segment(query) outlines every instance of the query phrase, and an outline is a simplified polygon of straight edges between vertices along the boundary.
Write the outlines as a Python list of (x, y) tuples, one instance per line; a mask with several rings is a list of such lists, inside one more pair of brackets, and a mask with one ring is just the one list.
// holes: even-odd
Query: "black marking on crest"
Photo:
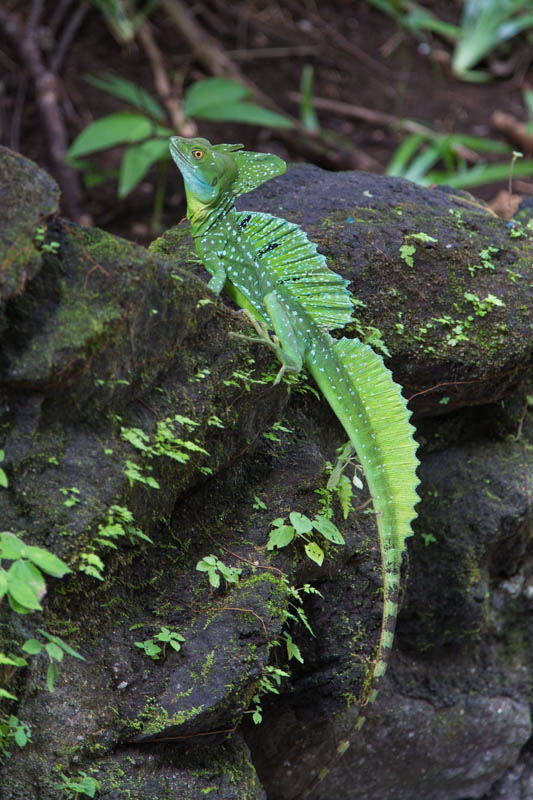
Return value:
[(239, 221), (239, 226), (243, 229), (245, 228), (251, 219), (252, 214), (248, 214), (248, 215)]
[(279, 242), (272, 242), (268, 244), (268, 245), (257, 252), (256, 257), (259, 260), (266, 254), (272, 251), (281, 245), (280, 244)]

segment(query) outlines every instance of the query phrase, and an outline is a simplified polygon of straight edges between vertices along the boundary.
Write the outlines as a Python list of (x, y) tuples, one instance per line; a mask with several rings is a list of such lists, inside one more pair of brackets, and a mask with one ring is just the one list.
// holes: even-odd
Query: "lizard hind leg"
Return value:
[[(275, 353), (282, 365), (273, 384), (277, 385), (281, 380), (285, 372), (291, 372), (298, 373), (301, 371), (303, 362), (302, 357), (298, 348), (294, 346), (292, 342), (288, 344), (286, 336), (271, 336), (267, 325), (261, 320), (259, 320), (246, 309), (242, 309), (242, 313), (246, 316), (258, 334), (256, 338), (233, 332), (229, 335), (231, 335), (235, 338), (264, 344), (271, 348)], [(274, 328), (278, 334), (277, 327), (274, 321)]]

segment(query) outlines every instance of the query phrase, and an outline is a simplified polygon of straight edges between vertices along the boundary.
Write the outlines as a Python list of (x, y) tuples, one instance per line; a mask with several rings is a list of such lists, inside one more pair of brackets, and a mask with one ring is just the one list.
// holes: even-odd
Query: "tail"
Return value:
[(401, 562), (406, 538), (412, 534), (411, 523), (416, 516), (414, 508), (419, 499), (416, 489), (419, 482), (416, 473), (418, 462), (410, 415), (398, 384), (393, 381), (391, 372), (385, 367), (381, 358), (366, 345), (355, 339), (342, 339), (336, 342), (324, 334), (306, 364), (352, 442), (363, 467), (375, 510), (380, 545), (383, 583), (383, 612), (381, 634), (372, 670), (366, 683), (359, 714), (328, 764), (317, 775), (309, 786), (298, 796), (298, 800), (306, 799), (349, 747), (352, 736), (363, 726), (370, 707), (377, 695), (380, 682), (386, 671), (393, 642), (398, 606)]

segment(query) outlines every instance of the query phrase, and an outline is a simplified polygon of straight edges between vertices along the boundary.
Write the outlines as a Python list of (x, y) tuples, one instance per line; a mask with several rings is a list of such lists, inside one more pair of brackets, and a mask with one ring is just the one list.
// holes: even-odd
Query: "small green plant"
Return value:
[(186, 463), (190, 458), (193, 452), (209, 455), (207, 451), (192, 440), (186, 440), (176, 435), (174, 428), (180, 424), (184, 424), (188, 427), (199, 424), (175, 414), (173, 418), (168, 417), (157, 422), (156, 431), (153, 441), (141, 428), (121, 428), (121, 437), (142, 453), (144, 457), (150, 458), (165, 456), (181, 463)]
[(468, 265), (468, 270), (471, 276), (475, 275), (476, 271), (483, 269), (493, 271), (496, 269), (492, 257), (499, 252), (499, 248), (491, 245), (489, 246), (480, 251), (479, 254), (481, 264)]
[[(361, 466), (355, 459), (356, 454), (355, 449), (349, 440), (346, 444), (337, 449), (337, 459), (334, 465), (329, 465), (330, 473), (326, 487), (326, 491), (331, 492), (335, 492), (339, 500), (343, 514), (345, 520), (352, 509), (352, 486), (359, 490), (363, 490), (363, 483), (357, 474), (363, 471)], [(353, 468), (353, 476), (351, 481), (346, 474), (346, 471), (349, 467)]]
[(236, 584), (243, 570), (237, 568), (228, 566), (214, 555), (210, 554), (197, 562), (196, 566), (196, 570), (207, 573), (210, 585), (215, 589), (219, 588), (221, 575), (227, 584)]
[(297, 540), (305, 541), (304, 550), (308, 558), (321, 566), (324, 559), (324, 551), (314, 539), (313, 531), (317, 531), (327, 540), (335, 544), (344, 544), (344, 538), (335, 524), (325, 516), (317, 515), (311, 520), (305, 515), (298, 512), (291, 512), (289, 516), (290, 524), (285, 524), (285, 518), (278, 518), (272, 521), (273, 529), (270, 533), (267, 545), (267, 550), (280, 549)]
[(0, 760), (3, 760), (9, 756), (9, 749), (13, 740), (19, 748), (23, 748), (29, 743), (31, 743), (31, 729), (29, 725), (21, 721), (16, 715), (8, 715), (10, 716), (0, 717)]
[(80, 770), (75, 777), (68, 777), (63, 772), (59, 773), (60, 781), (54, 784), (53, 787), (64, 794), (68, 800), (77, 800), (80, 794), (90, 798), (94, 798), (97, 791), (101, 789), (99, 781), (92, 777), (88, 776), (86, 772)]
[[(137, 463), (127, 459), (125, 462), (124, 473), (128, 479), (130, 486), (137, 482), (152, 488), (157, 489), (161, 488), (159, 482), (152, 476), (143, 472)], [(146, 466), (146, 472), (148, 473), (152, 471), (152, 466)]]
[[(8, 479), (6, 474), (4, 470), (0, 467), (0, 487), (3, 488), (7, 488), (8, 486)], [(4, 459), (5, 455), (4, 450), (0, 450), (0, 464)]]
[(142, 641), (136, 641), (135, 646), (143, 650), (145, 654), (154, 660), (158, 660), (161, 656), (164, 658), (167, 644), (178, 653), (181, 649), (181, 645), (186, 639), (180, 634), (171, 630), (164, 626), (162, 626), (159, 632), (149, 639)]
[(481, 317), (485, 316), (496, 307), (504, 307), (505, 303), (499, 298), (489, 293), (482, 301), (477, 294), (464, 291), (464, 298), (473, 305), (474, 309), (476, 315)]
[(39, 246), (42, 251), (48, 253), (56, 255), (58, 253), (60, 246), (59, 242), (57, 241), (46, 242), (46, 228), (41, 225), (36, 228), (34, 236), (36, 242)]
[(487, 72), (473, 69), (480, 61), (502, 44), (520, 33), (533, 28), (533, 13), (531, 13), (531, 0), (464, 0), (460, 29), (452, 60), (452, 69), (456, 76), (463, 80), (484, 83), (493, 77)]
[(22, 649), (26, 654), (34, 656), (39, 654), (44, 650), (49, 659), (49, 664), (47, 672), (47, 685), (50, 692), (52, 692), (59, 673), (57, 665), (62, 661), (65, 653), (81, 660), (85, 660), (83, 656), (68, 645), (59, 637), (49, 634), (44, 630), (39, 628), (38, 631), (47, 641), (43, 644), (34, 638), (29, 639), (23, 644)]
[(104, 580), (103, 574), (105, 569), (105, 566), (101, 558), (95, 552), (82, 552), (80, 555), (79, 571), (83, 572), (88, 575), (101, 581)]
[(263, 675), (258, 682), (256, 694), (253, 696), (252, 701), (255, 705), (254, 709), (246, 713), (252, 713), (252, 717), (254, 724), (260, 724), (262, 720), (262, 709), (261, 698), (263, 694), (270, 693), (279, 694), (278, 686), (280, 686), (282, 679), (290, 677), (290, 673), (275, 666), (267, 665)]
[(111, 505), (108, 511), (105, 523), (99, 525), (96, 539), (95, 540), (98, 544), (116, 549), (118, 548), (114, 541), (120, 537), (127, 536), (131, 544), (137, 544), (139, 540), (145, 541), (153, 544), (152, 540), (137, 527), (134, 525), (134, 517), (132, 513), (128, 508), (117, 505)]
[(80, 499), (81, 491), (76, 487), (63, 487), (58, 491), (62, 494), (67, 498), (63, 501), (63, 505), (68, 508), (73, 507), (79, 503), (80, 503)]
[[(427, 128), (424, 130), (409, 134), (397, 148), (387, 168), (387, 174), (408, 179), (420, 185), (445, 184), (455, 188), (468, 188), (509, 178), (510, 161), (488, 163), (483, 160), (480, 154), (501, 154), (512, 158), (512, 148), (500, 141), (458, 133), (448, 134), (439, 134)], [(525, 159), (512, 167), (515, 175), (525, 177), (533, 175), (533, 160)], [(470, 168), (465, 153), (478, 162)]]

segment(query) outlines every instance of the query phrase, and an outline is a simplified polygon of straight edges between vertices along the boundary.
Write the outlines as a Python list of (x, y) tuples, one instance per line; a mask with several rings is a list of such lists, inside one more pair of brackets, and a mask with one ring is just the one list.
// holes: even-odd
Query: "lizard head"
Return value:
[(216, 206), (225, 195), (232, 198), (248, 192), (274, 177), (285, 172), (286, 164), (282, 159), (273, 154), (244, 151), (241, 144), (225, 144), (211, 145), (209, 141), (203, 138), (194, 138), (190, 139), (175, 136), (170, 139), (170, 151), (173, 159), (183, 175), (189, 205), (208, 207)]
[(170, 139), (170, 152), (173, 159), (183, 176), (189, 204), (192, 202), (196, 205), (207, 206), (215, 206), (224, 194), (228, 194), (231, 186), (237, 174), (237, 167), (231, 156), (214, 148), (206, 138), (187, 138), (175, 136)]

